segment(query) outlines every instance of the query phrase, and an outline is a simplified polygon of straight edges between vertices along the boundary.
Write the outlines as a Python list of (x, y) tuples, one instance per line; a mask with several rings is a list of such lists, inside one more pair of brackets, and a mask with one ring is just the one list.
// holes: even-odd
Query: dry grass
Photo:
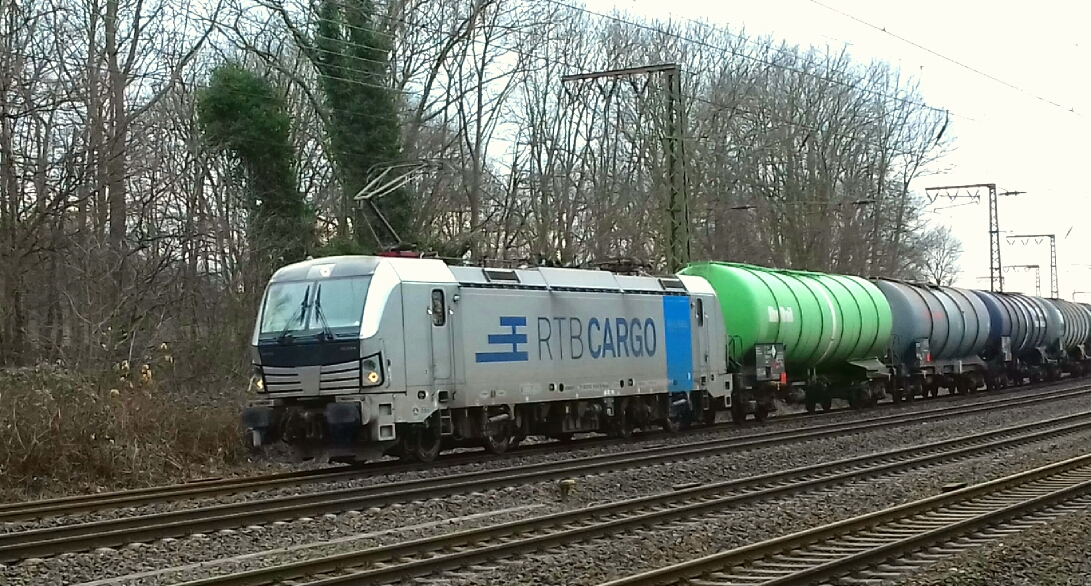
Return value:
[(181, 398), (163, 391), (149, 373), (120, 364), (114, 371), (103, 373), (76, 373), (54, 366), (0, 370), (0, 496), (4, 501), (170, 483), (196, 477), (224, 474), (246, 464), (237, 408), (222, 406), (194, 408)]

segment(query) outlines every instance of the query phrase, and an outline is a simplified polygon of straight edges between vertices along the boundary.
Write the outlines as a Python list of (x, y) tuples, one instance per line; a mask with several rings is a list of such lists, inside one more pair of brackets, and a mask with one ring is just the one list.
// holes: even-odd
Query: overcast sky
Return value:
[[(736, 32), (743, 27), (750, 36), (770, 35), (796, 44), (840, 47), (848, 43), (850, 54), (862, 61), (882, 59), (919, 78), (924, 98), (932, 106), (949, 109), (956, 150), (943, 161), (951, 171), (917, 180), (913, 189), (952, 184), (996, 183), (1000, 189), (1026, 191), (1024, 195), (1000, 199), (1000, 230), (1015, 234), (1057, 233), (1060, 297), (1071, 299), (1074, 291), (1091, 291), (1091, 206), (1085, 201), (1091, 193), (1087, 176), (1091, 170), (1091, 84), (1087, 81), (1091, 70), (1091, 2), (1044, 0), (1012, 3), (959, 0), (900, 2), (853, 0), (780, 0), (587, 0), (588, 9), (606, 13), (614, 8), (651, 18), (703, 19)], [(965, 247), (959, 286), (987, 289), (989, 272), (988, 203), (984, 197), (979, 204), (949, 208), (966, 200), (935, 202), (933, 221), (951, 226)], [(1049, 296), (1049, 243), (1008, 244), (1002, 233), (1001, 250), (1003, 265), (1041, 264), (1043, 294)], [(1005, 272), (1005, 289), (1034, 294), (1033, 271)], [(1091, 293), (1076, 298), (1091, 304)]]

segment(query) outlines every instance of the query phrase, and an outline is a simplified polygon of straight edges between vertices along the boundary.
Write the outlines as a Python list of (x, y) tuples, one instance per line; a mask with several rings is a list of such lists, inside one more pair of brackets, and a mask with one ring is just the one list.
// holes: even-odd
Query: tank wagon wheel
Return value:
[(733, 404), (731, 410), (732, 421), (736, 424), (742, 425), (746, 419), (746, 411), (741, 401)]
[(805, 402), (805, 407), (807, 412), (814, 414), (817, 410), (817, 401), (813, 399), (808, 398)]
[(821, 400), (821, 405), (824, 412), (832, 411), (832, 397), (826, 397)]
[(764, 422), (767, 418), (769, 412), (767, 407), (759, 405), (755, 411), (754, 416), (755, 421), (759, 423)]

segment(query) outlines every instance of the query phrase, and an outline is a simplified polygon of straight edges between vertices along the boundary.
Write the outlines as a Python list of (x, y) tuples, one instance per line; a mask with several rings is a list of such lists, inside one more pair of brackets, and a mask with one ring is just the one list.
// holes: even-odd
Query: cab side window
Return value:
[(442, 290), (436, 289), (432, 291), (431, 299), (432, 301), (431, 313), (434, 326), (444, 326), (446, 322), (446, 311), (444, 293)]
[(704, 312), (703, 299), (699, 298), (696, 301), (696, 310), (697, 326), (704, 326)]

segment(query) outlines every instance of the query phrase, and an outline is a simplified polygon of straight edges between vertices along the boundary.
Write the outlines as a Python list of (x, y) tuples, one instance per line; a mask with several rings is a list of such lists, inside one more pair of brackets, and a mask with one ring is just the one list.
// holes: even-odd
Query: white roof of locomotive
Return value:
[(311, 259), (283, 267), (273, 276), (272, 281), (306, 279), (319, 267), (332, 267), (333, 277), (342, 274), (372, 274), (382, 265), (386, 265), (396, 273), (400, 281), (422, 283), (456, 283), (468, 286), (507, 287), (521, 289), (575, 290), (653, 293), (680, 293), (683, 286), (687, 292), (712, 294), (713, 290), (707, 281), (699, 277), (683, 275), (659, 276), (639, 276), (619, 274), (604, 270), (544, 267), (513, 269), (467, 266), (451, 266), (438, 259), (357, 256), (353, 255)]

